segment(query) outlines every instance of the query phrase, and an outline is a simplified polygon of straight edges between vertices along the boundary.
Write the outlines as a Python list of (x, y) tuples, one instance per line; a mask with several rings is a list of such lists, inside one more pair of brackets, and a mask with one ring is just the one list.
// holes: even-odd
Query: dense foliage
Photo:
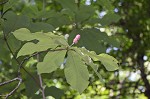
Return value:
[[(136, 0), (138, 1), (130, 0), (0, 0), (0, 9), (1, 13), (0, 26), (0, 95), (2, 98), (17, 99), (40, 99), (45, 97), (49, 98), (64, 99), (101, 99), (115, 98), (118, 99), (133, 99), (138, 98), (143, 99), (147, 97), (150, 99), (149, 68), (150, 45), (149, 42), (150, 38), (149, 29), (149, 22), (150, 24), (149, 16), (150, 0)], [(80, 37), (76, 42), (74, 39), (78, 33)]]

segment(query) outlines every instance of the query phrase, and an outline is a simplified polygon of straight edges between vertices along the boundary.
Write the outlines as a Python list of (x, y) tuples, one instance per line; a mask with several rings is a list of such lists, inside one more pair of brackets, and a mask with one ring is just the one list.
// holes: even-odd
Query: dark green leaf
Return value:
[(62, 5), (63, 8), (73, 10), (71, 11), (76, 11), (77, 9), (77, 5), (75, 1), (76, 0), (55, 0), (58, 2)]
[(47, 32), (53, 31), (55, 29), (52, 25), (45, 23), (41, 22), (37, 22), (35, 23), (30, 23), (29, 27), (27, 28), (32, 32), (36, 32), (40, 31)]
[(14, 0), (6, 0), (4, 1), (8, 1), (4, 6), (3, 10), (4, 12), (9, 9), (13, 7), (13, 6), (17, 4), (18, 1), (19, 3), (19, 0), (15, 0), (15, 3)]
[(46, 87), (45, 90), (45, 95), (48, 96), (52, 96), (56, 99), (61, 99), (62, 95), (64, 94), (63, 90), (59, 89), (54, 86), (50, 86), (52, 87)]
[(100, 32), (100, 30), (92, 28), (93, 29), (85, 29), (81, 31), (82, 30), (76, 30), (72, 32), (69, 39), (69, 43), (71, 44), (73, 40), (73, 38), (74, 38), (76, 34), (80, 34), (81, 36), (81, 37), (77, 45), (81, 47), (84, 47), (90, 50), (92, 50), (96, 52), (97, 53), (101, 53), (106, 51), (106, 48), (103, 44), (103, 42), (107, 42), (108, 39), (109, 41), (107, 34), (102, 32)]
[(47, 22), (48, 23), (54, 26), (55, 28), (60, 27), (64, 25), (66, 25), (70, 24), (70, 20), (68, 16), (60, 14), (61, 13), (56, 13), (55, 15), (51, 16)]
[(100, 20), (99, 21), (102, 26), (111, 24), (112, 23), (119, 21), (121, 17), (118, 15), (114, 13), (108, 13)]
[(19, 41), (19, 40), (15, 38), (13, 34), (10, 34), (8, 38), (7, 39), (9, 45), (11, 49), (14, 53), (21, 47), (21, 41)]
[(25, 86), (26, 90), (27, 91), (25, 91), (27, 96), (30, 97), (35, 96), (35, 94), (39, 89), (39, 87), (31, 77), (27, 76), (25, 81), (24, 82), (24, 83), (26, 87)]
[(19, 15), (14, 14), (16, 13), (11, 12), (7, 12), (4, 16), (5, 19), (6, 17), (6, 21), (4, 21), (3, 26), (3, 32), (6, 33), (6, 34), (11, 32), (15, 30), (20, 28), (24, 28), (28, 26), (29, 26), (30, 22), (29, 18), (25, 16)]
[(31, 5), (24, 7), (24, 9), (22, 10), (22, 14), (27, 16), (31, 18), (35, 18), (35, 16), (37, 16), (38, 11), (39, 13), (37, 6), (33, 5)]
[(97, 0), (97, 3), (103, 7), (107, 10), (113, 10), (114, 7), (112, 5), (110, 0)]
[(91, 6), (80, 6), (79, 10), (76, 12), (76, 20), (77, 22), (81, 22), (86, 20), (92, 16), (93, 16), (95, 12), (94, 11), (93, 7)]

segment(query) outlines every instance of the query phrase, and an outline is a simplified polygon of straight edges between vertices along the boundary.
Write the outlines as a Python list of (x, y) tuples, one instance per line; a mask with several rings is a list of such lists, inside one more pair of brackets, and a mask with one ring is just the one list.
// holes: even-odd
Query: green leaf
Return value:
[(50, 18), (56, 14), (57, 14), (57, 12), (51, 9), (50, 11), (44, 10), (39, 11), (35, 17), (36, 18), (40, 19), (45, 18), (43, 19), (47, 18)]
[(7, 34), (17, 29), (22, 28), (27, 28), (25, 27), (29, 26), (30, 22), (29, 18), (26, 16), (21, 15), (17, 15), (13, 12), (7, 12), (4, 16), (4, 18), (8, 19), (7, 20), (3, 22), (2, 27), (3, 25), (3, 32)]
[(32, 32), (36, 32), (40, 31), (47, 32), (53, 31), (55, 28), (51, 25), (47, 23), (39, 22), (35, 22), (37, 23), (30, 23), (29, 27), (27, 28)]
[(100, 24), (103, 26), (110, 25), (111, 23), (115, 23), (119, 21), (121, 17), (120, 16), (116, 14), (111, 12), (107, 12), (107, 14), (102, 18), (91, 18), (83, 23), (86, 25), (87, 24), (91, 25)]
[(64, 69), (65, 73), (65, 76), (67, 81), (71, 86), (73, 88), (79, 92), (80, 93), (82, 93), (87, 87), (89, 83), (88, 78), (89, 80), (89, 73), (86, 65), (83, 63), (81, 58), (79, 54), (74, 51), (70, 50), (67, 54), (68, 54), (67, 60), (65, 66), (65, 71)]
[(107, 54), (102, 54), (98, 55), (98, 57), (99, 59), (108, 71), (113, 71), (118, 69), (118, 64), (119, 62), (113, 57)]
[(25, 41), (30, 41), (35, 39), (35, 38), (28, 29), (24, 28), (20, 28), (22, 29), (19, 29), (13, 32), (13, 34), (18, 40)]
[(62, 9), (61, 12), (61, 14), (66, 15), (72, 18), (76, 17), (75, 16), (75, 14), (76, 13), (72, 12), (72, 10), (68, 9)]
[(82, 31), (80, 30), (75, 30), (70, 34), (69, 41), (70, 45), (72, 43), (73, 39), (74, 38), (76, 34), (80, 34), (81, 36), (81, 37), (78, 43), (77, 42), (77, 46), (82, 47), (84, 47), (90, 50), (92, 50), (96, 52), (97, 53), (101, 53), (106, 51), (106, 48), (103, 44), (103, 42), (107, 42), (108, 39), (109, 41), (107, 34), (102, 32), (100, 32), (100, 30), (93, 28), (89, 29), (83, 29)]
[[(102, 83), (104, 83), (104, 81), (101, 76), (97, 71), (98, 70), (98, 66), (94, 64), (92, 60), (89, 56), (89, 55), (93, 57), (91, 58), (97, 59), (97, 55), (95, 53), (91, 53), (89, 52), (84, 48), (79, 48), (73, 47), (73, 48), (82, 58), (87, 65), (91, 66), (94, 71), (99, 78)], [(86, 54), (85, 55), (85, 53), (86, 53)]]
[(91, 6), (87, 6), (83, 5), (82, 7), (81, 5), (79, 9), (76, 13), (76, 21), (78, 22), (82, 22), (86, 20), (92, 16), (94, 15), (94, 8)]
[(97, 3), (103, 7), (107, 10), (113, 10), (114, 7), (112, 5), (110, 0), (97, 0)]
[(27, 29), (26, 28), (23, 28), (19, 29), (13, 32), (14, 36), (19, 40), (24, 41), (28, 41), (35, 40), (35, 39), (40, 41), (41, 42), (50, 43), (54, 43), (55, 42), (57, 44), (64, 45), (68, 46), (68, 44), (64, 37), (62, 36), (55, 35), (52, 33), (51, 32), (45, 33), (40, 32), (32, 33)]
[(75, 1), (76, 0), (55, 0), (58, 2), (62, 5), (63, 8), (73, 10), (71, 11), (76, 11), (77, 9), (77, 5)]
[(61, 99), (62, 95), (64, 94), (63, 90), (60, 89), (54, 86), (50, 86), (52, 87), (46, 87), (45, 90), (45, 95), (48, 96), (52, 96), (56, 99)]
[(54, 71), (58, 68), (59, 68), (60, 65), (64, 62), (64, 58), (66, 54), (66, 50), (64, 50), (60, 51), (48, 52), (46, 56), (44, 58), (43, 62), (39, 62), (37, 65), (37, 69), (39, 74), (44, 73), (50, 73)]
[(17, 55), (17, 57), (21, 56), (30, 55), (36, 52), (44, 51), (50, 48), (56, 48), (57, 46), (57, 44), (55, 44), (52, 42), (48, 43), (44, 42), (40, 42), (36, 44), (35, 44), (31, 42), (24, 44), (22, 48), (20, 50)]
[(9, 9), (11, 8), (19, 2), (19, 0), (15, 0), (15, 3), (14, 0), (6, 0), (4, 1), (8, 1), (4, 6), (3, 10), (4, 12)]
[[(28, 97), (32, 97), (36, 95), (34, 94), (39, 90), (38, 86), (37, 86), (35, 81), (30, 77), (28, 75), (26, 76), (24, 75), (26, 79), (24, 81), (25, 87), (26, 91), (25, 89), (26, 94)], [(37, 76), (36, 77), (38, 76), (34, 73), (31, 74), (35, 76), (33, 77)], [(30, 71), (30, 73), (31, 73), (31, 72)], [(36, 99), (37, 99), (37, 98), (36, 97)]]
[(94, 18), (96, 17), (93, 18), (93, 17), (88, 20), (82, 23), (86, 25), (89, 24), (87, 25), (92, 25), (92, 26), (96, 24), (97, 24), (101, 23), (99, 21), (102, 19), (98, 18)]
[(93, 59), (94, 61), (98, 61), (99, 60), (97, 56), (97, 54), (92, 51), (88, 51), (88, 50), (84, 48), (80, 48), (81, 52), (86, 55), (87, 55)]
[(25, 7), (24, 7), (22, 11), (22, 14), (27, 16), (31, 18), (35, 18), (35, 16), (37, 16), (38, 11), (39, 13), (37, 6), (35, 5), (29, 5)]
[(102, 83), (104, 83), (104, 81), (101, 75), (97, 72), (98, 68), (98, 66), (94, 64), (90, 57), (86, 55), (85, 54), (83, 60), (85, 61), (87, 65), (91, 66), (91, 67), (99, 78)]
[(82, 48), (81, 50), (84, 54), (89, 56), (90, 57), (95, 61), (101, 61), (105, 68), (109, 71), (113, 71), (118, 69), (118, 64), (119, 62), (113, 57), (107, 54), (103, 54), (105, 53), (97, 55), (94, 53), (92, 53), (88, 51), (87, 50)]
[(31, 33), (28, 29), (24, 28), (20, 28), (22, 29), (19, 29), (13, 32), (14, 36), (19, 40), (24, 41), (30, 41), (35, 39), (41, 41), (42, 42), (44, 42), (47, 43), (45, 42), (49, 43), (47, 42), (52, 41), (52, 37), (50, 36), (54, 36), (56, 35), (52, 35), (49, 33), (43, 33), (41, 32)]
[(5, 44), (4, 40), (0, 39), (0, 47), (1, 45), (0, 50), (0, 60), (4, 61), (2, 62), (7, 62), (11, 60), (10, 56), (10, 52), (9, 51), (5, 45)]
[(18, 30), (17, 30), (13, 32), (14, 36), (18, 39), (22, 41), (27, 41), (36, 40), (34, 39), (38, 40), (38, 43), (35, 44), (35, 43), (30, 42), (23, 45), (23, 46), (18, 53), (17, 57), (26, 55), (30, 55), (36, 52), (38, 52), (46, 50), (50, 48), (53, 48), (51, 49), (55, 48), (59, 45), (66, 46), (64, 47), (68, 46), (68, 44), (64, 37), (62, 36), (55, 35), (51, 33), (45, 33), (39, 32), (35, 33), (31, 33), (28, 29), (23, 28)]
[(21, 47), (21, 41), (19, 41), (19, 40), (15, 38), (13, 34), (10, 34), (7, 39), (9, 45), (11, 49), (14, 53)]
[(99, 21), (102, 26), (107, 25), (108, 25), (114, 22), (118, 22), (119, 21), (121, 17), (118, 15), (114, 13), (108, 13), (100, 20)]
[(57, 13), (55, 14), (48, 19), (47, 23), (48, 23), (55, 27), (56, 28), (61, 26), (70, 24), (70, 20), (68, 16), (60, 14), (61, 13)]
[(109, 36), (109, 40), (107, 42), (110, 46), (111, 44), (113, 48), (114, 47), (120, 48), (120, 43), (119, 36), (117, 39), (116, 36)]
[(69, 45), (65, 38), (63, 37), (65, 36), (55, 36), (57, 35), (53, 36), (53, 40), (54, 39), (56, 44), (65, 46), (69, 46)]

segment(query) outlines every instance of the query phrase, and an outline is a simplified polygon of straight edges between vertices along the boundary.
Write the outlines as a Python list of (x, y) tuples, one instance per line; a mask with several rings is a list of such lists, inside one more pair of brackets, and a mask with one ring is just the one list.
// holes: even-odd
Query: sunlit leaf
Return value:
[(46, 56), (44, 58), (43, 62), (39, 62), (37, 65), (38, 73), (41, 73), (39, 74), (44, 73), (50, 73), (54, 71), (64, 62), (64, 58), (66, 54), (66, 50), (62, 50), (62, 51), (48, 52)]
[(82, 93), (87, 87), (89, 83), (88, 78), (89, 80), (89, 73), (87, 68), (85, 64), (83, 63), (81, 58), (79, 54), (74, 51), (69, 51), (68, 54), (67, 61), (65, 65), (65, 76), (67, 81), (71, 86), (71, 87), (75, 89), (80, 93)]
[(13, 34), (18, 40), (25, 41), (30, 41), (35, 39), (35, 38), (28, 29), (24, 28), (20, 28), (22, 29), (19, 29), (13, 32)]
[(84, 58), (83, 58), (87, 65), (91, 66), (91, 67), (99, 78), (102, 83), (104, 83), (104, 81), (101, 75), (99, 75), (101, 74), (97, 72), (98, 68), (98, 66), (94, 64), (92, 60), (90, 59), (91, 58), (85, 55)]
[(26, 55), (30, 55), (36, 52), (44, 51), (50, 48), (56, 48), (57, 46), (57, 44), (55, 44), (52, 42), (53, 43), (48, 43), (40, 42), (36, 44), (35, 44), (31, 42), (24, 44), (22, 48), (20, 50), (17, 55), (17, 57)]
[(118, 64), (119, 62), (113, 57), (107, 54), (102, 54), (98, 55), (98, 57), (99, 59), (108, 71), (113, 71), (118, 69)]
[(85, 49), (81, 49), (83, 53), (87, 55), (93, 59), (95, 61), (101, 61), (101, 62), (108, 71), (113, 71), (118, 69), (118, 64), (119, 62), (113, 57), (107, 54), (102, 53), (102, 54), (97, 55), (94, 53), (90, 52)]

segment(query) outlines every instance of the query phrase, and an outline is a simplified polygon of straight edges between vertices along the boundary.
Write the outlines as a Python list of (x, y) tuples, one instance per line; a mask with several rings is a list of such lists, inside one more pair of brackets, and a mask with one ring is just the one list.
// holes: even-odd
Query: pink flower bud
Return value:
[(80, 37), (79, 33), (78, 35), (76, 35), (75, 39), (74, 37), (73, 43), (77, 44), (80, 38)]
[(80, 35), (78, 33), (78, 36), (77, 34), (75, 38), (78, 40), (80, 39)]
[(74, 37), (73, 43), (77, 44), (78, 42), (79, 41), (75, 38)]

